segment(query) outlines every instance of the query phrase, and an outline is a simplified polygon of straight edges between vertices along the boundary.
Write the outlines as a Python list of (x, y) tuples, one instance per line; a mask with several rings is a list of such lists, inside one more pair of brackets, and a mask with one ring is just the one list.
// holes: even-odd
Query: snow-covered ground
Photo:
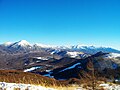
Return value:
[(41, 68), (41, 66), (35, 66), (37, 67), (32, 67), (28, 69), (25, 69), (24, 72), (28, 72)]
[(120, 57), (120, 54), (118, 53), (111, 53), (106, 55), (105, 54), (105, 58), (113, 58)]
[[(70, 87), (66, 87), (66, 89), (65, 89), (61, 87), (61, 89), (59, 87), (58, 89), (43, 87), (45, 86), (36, 85), (28, 84), (16, 83), (12, 83), (0, 82), (0, 90), (13, 90), (17, 89), (24, 90), (69, 90), (68, 88)], [(120, 85), (114, 84), (100, 84), (99, 86), (104, 88), (104, 90), (120, 90)], [(69, 89), (72, 90), (87, 90), (85, 88), (79, 87), (74, 87), (73, 89)]]
[(99, 86), (103, 87), (105, 90), (120, 90), (120, 85), (114, 84), (100, 84)]
[(28, 84), (24, 84), (18, 83), (20, 84), (14, 83), (12, 83), (0, 82), (0, 90), (13, 90), (17, 88), (21, 90), (27, 90), (25, 89), (30, 90), (56, 90), (52, 88), (48, 88), (41, 86), (34, 85)]
[(74, 58), (78, 56), (79, 56), (79, 52), (67, 52), (67, 54), (73, 58)]

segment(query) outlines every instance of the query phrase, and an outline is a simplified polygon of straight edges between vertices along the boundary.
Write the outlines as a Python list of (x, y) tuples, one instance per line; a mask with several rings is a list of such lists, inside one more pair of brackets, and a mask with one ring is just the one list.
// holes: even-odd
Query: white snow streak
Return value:
[(75, 68), (76, 66), (81, 64), (82, 63), (78, 63), (74, 64), (74, 65), (64, 69), (59, 72), (61, 72), (71, 69)]
[(25, 69), (24, 72), (28, 72), (41, 68), (41, 66), (36, 66), (38, 67), (32, 67), (28, 69)]

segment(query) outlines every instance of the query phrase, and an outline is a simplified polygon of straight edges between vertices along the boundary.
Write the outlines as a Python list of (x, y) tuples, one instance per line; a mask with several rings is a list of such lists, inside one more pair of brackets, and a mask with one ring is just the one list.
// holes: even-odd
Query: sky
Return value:
[(0, 43), (3, 43), (9, 41), (13, 42), (21, 40), (27, 40), (28, 42), (35, 43), (40, 43), (54, 45), (74, 45), (81, 44), (85, 45), (106, 46), (113, 47), (120, 50), (120, 0), (0, 0)]

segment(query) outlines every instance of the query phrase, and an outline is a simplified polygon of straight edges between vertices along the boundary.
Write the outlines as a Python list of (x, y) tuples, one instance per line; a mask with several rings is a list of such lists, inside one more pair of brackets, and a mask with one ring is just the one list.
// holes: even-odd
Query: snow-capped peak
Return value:
[(25, 40), (20, 40), (22, 41), (17, 42), (18, 45), (23, 46), (30, 46), (30, 43)]
[(26, 40), (23, 40), (16, 42), (9, 46), (15, 48), (23, 47), (24, 49), (24, 47), (27, 48), (25, 47), (29, 48), (33, 46), (28, 42)]

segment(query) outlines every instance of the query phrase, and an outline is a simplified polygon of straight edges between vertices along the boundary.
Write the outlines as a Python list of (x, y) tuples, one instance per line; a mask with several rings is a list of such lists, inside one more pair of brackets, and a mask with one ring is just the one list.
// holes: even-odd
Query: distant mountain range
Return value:
[(51, 54), (59, 53), (61, 51), (78, 52), (83, 52), (89, 54), (94, 54), (100, 51), (107, 53), (120, 53), (120, 51), (113, 48), (107, 47), (102, 47), (88, 46), (77, 45), (66, 47), (68, 46), (54, 46), (50, 45), (38, 44), (33, 44), (33, 45), (26, 41), (26, 40), (22, 40), (17, 42), (11, 43), (13, 42), (7, 42), (3, 44), (0, 45), (0, 52), (13, 52), (11, 53), (16, 52), (14, 53), (21, 51), (25, 52), (36, 51), (45, 50), (51, 52)]

